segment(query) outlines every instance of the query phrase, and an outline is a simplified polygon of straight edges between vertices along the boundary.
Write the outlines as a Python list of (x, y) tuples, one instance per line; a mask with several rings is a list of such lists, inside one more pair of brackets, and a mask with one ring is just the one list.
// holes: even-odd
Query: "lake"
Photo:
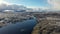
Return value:
[(7, 26), (0, 28), (0, 34), (31, 34), (32, 31), (34, 26), (35, 26), (37, 22), (36, 19), (30, 19), (32, 20), (27, 20), (23, 22), (18, 22), (15, 24), (10, 24)]

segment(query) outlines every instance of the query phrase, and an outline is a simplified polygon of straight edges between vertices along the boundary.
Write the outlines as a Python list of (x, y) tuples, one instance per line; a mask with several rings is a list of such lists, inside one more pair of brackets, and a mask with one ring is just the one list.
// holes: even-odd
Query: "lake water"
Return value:
[(19, 23), (21, 22), (19, 22), (15, 24), (10, 24), (7, 26), (0, 28), (0, 34), (31, 34), (32, 31), (34, 26), (36, 25), (37, 21), (34, 19), (30, 19), (32, 20), (27, 20), (23, 22)]

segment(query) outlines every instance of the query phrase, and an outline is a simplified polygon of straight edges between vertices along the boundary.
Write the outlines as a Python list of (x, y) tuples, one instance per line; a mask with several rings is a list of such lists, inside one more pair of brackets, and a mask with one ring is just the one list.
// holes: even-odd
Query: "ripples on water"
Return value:
[(34, 25), (35, 27), (36, 21), (35, 19), (31, 19), (33, 20), (29, 20), (19, 23), (21, 22), (19, 22), (15, 24), (9, 24), (9, 25), (2, 28), (0, 28), (0, 34), (31, 34), (31, 30), (32, 32)]

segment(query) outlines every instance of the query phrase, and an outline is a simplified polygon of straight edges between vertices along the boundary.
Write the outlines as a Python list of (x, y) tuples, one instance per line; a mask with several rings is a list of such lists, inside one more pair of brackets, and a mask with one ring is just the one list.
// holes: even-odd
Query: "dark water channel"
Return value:
[(32, 20), (27, 20), (23, 22), (18, 22), (15, 24), (10, 24), (7, 26), (0, 28), (0, 34), (31, 34), (32, 31), (34, 26), (36, 25), (37, 21), (34, 19), (30, 19)]

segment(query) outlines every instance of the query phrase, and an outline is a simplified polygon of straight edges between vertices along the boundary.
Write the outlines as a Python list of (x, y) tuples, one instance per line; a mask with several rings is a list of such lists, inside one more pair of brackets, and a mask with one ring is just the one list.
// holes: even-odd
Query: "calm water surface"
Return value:
[(19, 22), (15, 24), (11, 24), (2, 28), (0, 28), (0, 34), (31, 34), (32, 31), (34, 26), (36, 25), (37, 21), (34, 19), (30, 19), (32, 20), (28, 20), (20, 23), (21, 22)]

